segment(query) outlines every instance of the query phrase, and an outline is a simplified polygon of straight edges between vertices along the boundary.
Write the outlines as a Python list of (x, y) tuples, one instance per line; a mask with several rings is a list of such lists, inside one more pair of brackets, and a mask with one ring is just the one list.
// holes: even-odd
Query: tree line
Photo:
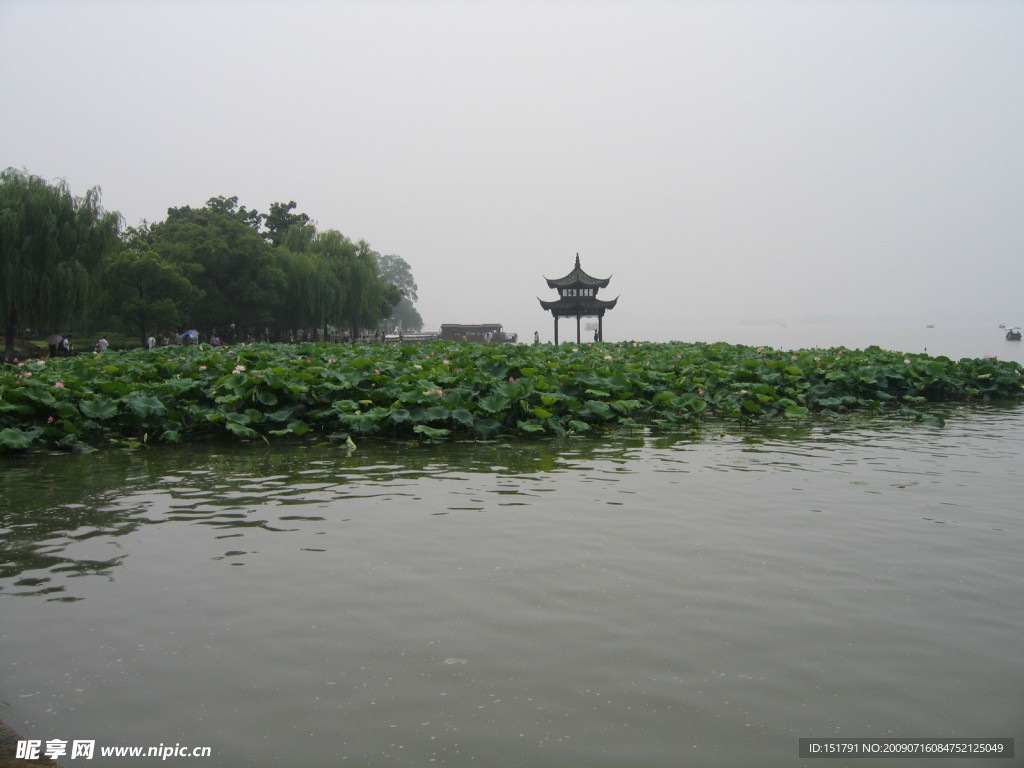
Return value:
[(369, 330), (388, 329), (420, 330), (423, 322), (413, 304), (418, 298), (409, 263), (397, 255), (381, 255), (363, 240), (353, 241), (335, 229), (319, 230), (307, 214), (296, 212), (296, 202), (274, 202), (266, 213), (240, 206), (237, 197), (213, 197), (203, 206), (169, 208), (165, 220), (124, 228), (119, 214), (103, 210), (96, 187), (76, 198), (63, 181), (52, 183), (23, 171), (8, 169), (0, 173), (0, 321), (6, 331), (6, 357), (11, 358), (16, 332), (25, 328), (54, 333), (74, 324), (80, 329), (105, 329), (137, 334), (143, 346), (154, 331), (197, 327), (208, 333), (217, 328), (226, 339), (233, 327), (241, 338), (250, 330), (282, 340), (292, 329), (340, 329), (352, 339)]

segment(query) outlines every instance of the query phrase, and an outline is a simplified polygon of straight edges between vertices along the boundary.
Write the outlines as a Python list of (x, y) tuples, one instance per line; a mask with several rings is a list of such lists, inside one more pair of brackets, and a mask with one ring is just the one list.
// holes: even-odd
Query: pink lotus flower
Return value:
[(197, 368), (201, 371), (203, 371), (207, 370), (207, 366), (205, 365), (201, 365)]
[(239, 364), (234, 368), (232, 372), (233, 374), (237, 374), (245, 371), (246, 367), (243, 365)]
[(59, 381), (55, 382), (54, 386), (57, 388), (64, 388), (65, 386), (63, 382)]
[(54, 417), (52, 415), (48, 417), (47, 422), (48, 424), (53, 422), (54, 421)]
[(23, 371), (21, 375), (22, 377), (26, 378), (31, 376), (33, 374), (29, 371)]

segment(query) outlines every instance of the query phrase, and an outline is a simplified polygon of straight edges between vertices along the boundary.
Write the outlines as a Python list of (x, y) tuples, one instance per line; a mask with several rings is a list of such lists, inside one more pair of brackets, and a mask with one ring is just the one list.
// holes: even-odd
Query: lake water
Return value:
[[(819, 763), (796, 758), (800, 737), (1014, 737), (1024, 749), (1024, 515), (1024, 407), (946, 411), (945, 427), (866, 418), (752, 429), (712, 428), (690, 438), (627, 434), (597, 440), (358, 447), (353, 453), (326, 446), (207, 446), (9, 460), (0, 467), (0, 619), (0, 718), (36, 739), (94, 739), (99, 746), (209, 746), (211, 758), (116, 758), (109, 765), (270, 766), (793, 766)], [(895, 765), (978, 765), (978, 760), (894, 760)], [(885, 766), (886, 760), (831, 761), (823, 764)], [(101, 763), (63, 759), (66, 766)]]

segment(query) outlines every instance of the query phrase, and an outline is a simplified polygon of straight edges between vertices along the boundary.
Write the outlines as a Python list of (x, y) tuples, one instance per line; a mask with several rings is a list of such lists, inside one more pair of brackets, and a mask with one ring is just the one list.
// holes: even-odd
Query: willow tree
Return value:
[[(278, 252), (289, 253), (289, 301), (304, 303), (304, 314), (318, 327), (334, 326), (347, 329), (354, 341), (362, 331), (376, 329), (381, 319), (387, 316), (403, 295), (398, 288), (382, 280), (378, 272), (376, 254), (365, 241), (354, 242), (335, 229), (317, 232), (313, 225), (303, 224), (289, 230)], [(304, 264), (297, 257), (309, 255), (312, 259)]]
[(51, 184), (41, 178), (9, 167), (0, 174), (0, 319), (5, 327), (5, 357), (10, 360), (14, 354), (15, 333), (19, 327), (31, 326), (53, 330), (85, 311), (93, 277), (107, 251), (117, 244), (121, 216), (101, 209), (99, 188), (90, 189), (83, 197), (74, 197), (63, 180)]
[(377, 258), (379, 254), (372, 250), (366, 241), (360, 240), (356, 245), (355, 252), (345, 265), (344, 279), (348, 287), (348, 295), (342, 306), (342, 319), (351, 332), (353, 340), (358, 338), (360, 330), (376, 328), (381, 320), (389, 314), (391, 309), (401, 296), (401, 292), (395, 289), (394, 293), (388, 290), (389, 284), (380, 279), (377, 266)]
[(278, 314), (280, 327), (292, 329), (301, 328), (317, 328), (326, 330), (328, 325), (338, 325), (340, 308), (347, 288), (340, 278), (341, 268), (353, 247), (346, 237), (333, 230), (321, 233), (311, 223), (290, 226), (280, 246), (272, 249), (284, 272), (286, 285), (283, 305)]
[(316, 257), (307, 252), (298, 252), (279, 247), (275, 252), (275, 257), (284, 274), (285, 284), (284, 302), (278, 311), (276, 324), (279, 329), (292, 329), (305, 328), (318, 324), (319, 316), (310, 310), (319, 303), (320, 282), (317, 273)]

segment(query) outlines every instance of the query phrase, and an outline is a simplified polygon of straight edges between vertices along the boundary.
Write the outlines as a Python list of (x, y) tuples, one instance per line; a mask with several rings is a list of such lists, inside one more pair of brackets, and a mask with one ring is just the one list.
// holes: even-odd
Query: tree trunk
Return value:
[(5, 346), (4, 359), (10, 361), (14, 359), (15, 339), (15, 334), (17, 327), (17, 308), (11, 305), (7, 318), (7, 322), (5, 334)]

